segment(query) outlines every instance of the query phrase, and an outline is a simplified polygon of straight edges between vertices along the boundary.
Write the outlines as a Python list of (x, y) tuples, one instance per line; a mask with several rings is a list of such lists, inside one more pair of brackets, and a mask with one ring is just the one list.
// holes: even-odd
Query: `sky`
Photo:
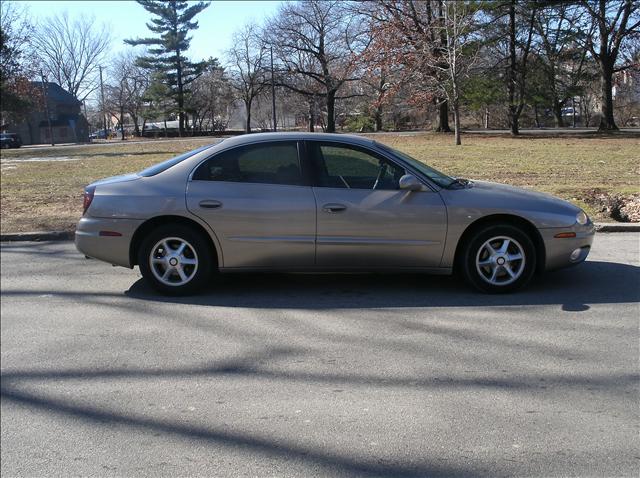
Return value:
[[(200, 28), (192, 33), (193, 38), (189, 52), (191, 59), (196, 60), (207, 59), (212, 56), (222, 59), (224, 51), (230, 47), (233, 32), (249, 21), (261, 22), (262, 19), (275, 13), (281, 1), (221, 1), (213, 0), (211, 5), (196, 17)], [(83, 15), (93, 15), (97, 21), (106, 23), (112, 31), (114, 39), (113, 46), (114, 53), (129, 47), (123, 44), (124, 38), (143, 37), (152, 33), (144, 26), (151, 16), (135, 1), (65, 1), (41, 0), (39, 1), (18, 1), (14, 2), (26, 6), (33, 20), (65, 12), (72, 18)]]

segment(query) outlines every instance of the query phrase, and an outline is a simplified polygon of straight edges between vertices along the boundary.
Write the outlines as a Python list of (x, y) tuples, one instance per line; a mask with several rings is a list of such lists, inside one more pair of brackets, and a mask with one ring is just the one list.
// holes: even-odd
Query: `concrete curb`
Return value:
[(640, 232), (640, 223), (597, 223), (595, 224), (597, 232)]
[[(0, 242), (31, 241), (41, 242), (44, 241), (69, 241), (74, 239), (74, 231), (44, 231), (42, 232), (12, 233), (0, 234)], [(596, 223), (596, 230), (599, 232), (640, 232), (640, 223)]]
[(4, 233), (0, 234), (0, 241), (4, 242), (27, 241), (66, 241), (73, 240), (74, 236), (74, 231), (44, 231), (42, 232), (12, 233)]

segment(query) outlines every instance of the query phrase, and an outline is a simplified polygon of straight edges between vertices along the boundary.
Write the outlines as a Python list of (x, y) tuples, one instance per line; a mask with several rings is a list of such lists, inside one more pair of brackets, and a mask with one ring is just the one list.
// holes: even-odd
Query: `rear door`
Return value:
[(357, 269), (439, 267), (446, 234), (446, 208), (439, 194), (429, 189), (413, 192), (399, 189), (399, 180), (406, 172), (403, 167), (375, 152), (368, 149), (343, 143), (333, 142), (307, 141), (306, 148), (313, 168), (314, 184), (313, 190), (317, 205), (317, 229), (316, 264), (320, 267), (335, 269)]
[(316, 224), (316, 205), (313, 193), (303, 171), (296, 141), (270, 141), (237, 147), (217, 154), (203, 163), (194, 171), (187, 188), (187, 206), (190, 211), (208, 223), (216, 234), (221, 245), (225, 268), (309, 268), (314, 265)]

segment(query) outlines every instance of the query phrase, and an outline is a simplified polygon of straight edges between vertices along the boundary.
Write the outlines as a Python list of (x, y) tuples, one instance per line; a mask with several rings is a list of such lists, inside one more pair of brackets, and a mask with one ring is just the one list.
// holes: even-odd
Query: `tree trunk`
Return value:
[(182, 137), (184, 133), (184, 123), (185, 123), (183, 107), (184, 107), (184, 95), (182, 75), (182, 64), (180, 56), (180, 50), (176, 48), (176, 62), (177, 96), (178, 109), (179, 121), (179, 136)]
[(313, 97), (312, 96), (309, 100), (309, 132), (314, 132), (315, 130), (315, 106)]
[(489, 111), (488, 107), (485, 107), (485, 112), (484, 125), (484, 129), (489, 129)]
[(438, 132), (451, 132), (451, 129), (449, 125), (449, 109), (447, 100), (443, 100), (437, 99), (439, 100), (435, 100), (439, 103), (439, 109), (438, 124), (436, 130)]
[(605, 61), (600, 62), (601, 101), (602, 107), (599, 131), (617, 131), (618, 129), (614, 119), (612, 87), (613, 65)]
[(565, 126), (564, 121), (562, 115), (562, 104), (558, 100), (554, 98), (553, 101), (553, 111), (556, 123), (556, 127), (560, 128)]
[(134, 123), (134, 134), (136, 137), (140, 137), (141, 135), (140, 133), (139, 120), (138, 116), (134, 115), (130, 113), (131, 118)]
[(510, 60), (507, 80), (508, 84), (509, 116), (510, 120), (511, 134), (515, 136), (519, 134), (518, 122), (519, 118), (515, 102), (516, 90), (517, 61), (516, 52), (516, 35), (515, 12), (515, 0), (512, 0), (509, 6), (509, 58)]
[(459, 104), (457, 100), (454, 100), (454, 122), (455, 140), (455, 144), (457, 145), (461, 145), (460, 117), (460, 113)]
[(510, 113), (510, 123), (511, 135), (515, 136), (520, 134), (519, 133), (519, 115), (516, 110), (515, 112), (512, 108), (512, 111)]
[(245, 132), (248, 134), (252, 133), (251, 132), (251, 115), (252, 101), (245, 101), (246, 115), (246, 121)]
[(179, 136), (182, 137), (184, 133), (184, 125), (185, 121), (184, 117), (184, 113), (182, 110), (183, 104), (183, 100), (181, 95), (179, 93), (178, 97), (179, 119)]
[(539, 116), (537, 104), (534, 104), (534, 108), (535, 124), (537, 128), (539, 128), (541, 127), (539, 119)]
[(123, 124), (124, 118), (124, 109), (122, 105), (121, 104), (120, 113), (120, 120), (121, 136), (121, 140), (124, 141), (125, 139), (124, 122)]
[(326, 132), (331, 133), (335, 133), (335, 100), (336, 90), (331, 90), (327, 92), (326, 100), (327, 112), (327, 121)]
[(383, 127), (382, 109), (382, 105), (378, 105), (375, 110), (375, 131), (378, 132), (382, 131)]

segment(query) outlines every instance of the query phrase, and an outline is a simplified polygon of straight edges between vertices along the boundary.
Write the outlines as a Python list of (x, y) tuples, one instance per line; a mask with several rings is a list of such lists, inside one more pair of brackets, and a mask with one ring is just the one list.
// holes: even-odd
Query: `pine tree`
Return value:
[(198, 22), (193, 20), (195, 16), (209, 6), (209, 2), (199, 2), (189, 6), (188, 1), (180, 0), (159, 1), (155, 0), (137, 0), (139, 4), (154, 16), (150, 22), (146, 24), (148, 29), (158, 37), (124, 40), (128, 45), (142, 45), (149, 46), (147, 54), (138, 58), (138, 64), (143, 67), (148, 68), (162, 75), (170, 89), (171, 96), (175, 102), (179, 117), (179, 132), (182, 137), (184, 133), (185, 124), (184, 103), (188, 85), (202, 74), (207, 65), (206, 61), (198, 62), (191, 62), (186, 57), (186, 52), (189, 48), (191, 37), (187, 33), (198, 28)]

